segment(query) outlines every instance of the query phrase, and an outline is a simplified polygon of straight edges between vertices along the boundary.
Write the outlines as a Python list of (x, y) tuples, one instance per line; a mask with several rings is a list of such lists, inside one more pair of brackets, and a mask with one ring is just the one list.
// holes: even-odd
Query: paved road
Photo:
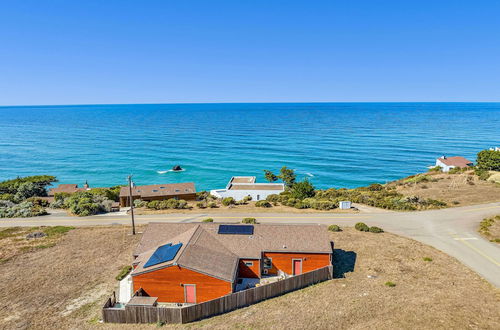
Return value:
[[(142, 215), (136, 217), (136, 224), (142, 224), (154, 221), (171, 222), (185, 222), (198, 221), (211, 216), (215, 221), (238, 222), (243, 218), (249, 216), (257, 218), (260, 223), (306, 223), (337, 224), (347, 226), (353, 226), (357, 221), (362, 221), (371, 226), (379, 226), (390, 232), (409, 237), (434, 247), (456, 258), (469, 267), (474, 270), (495, 286), (500, 288), (500, 247), (482, 238), (476, 231), (478, 224), (483, 218), (500, 213), (500, 203), (495, 203), (463, 207), (417, 212), (381, 212), (369, 209), (357, 214), (299, 213), (216, 213), (204, 214), (200, 213), (153, 215)], [(112, 214), (80, 218), (69, 217), (62, 213), (36, 218), (1, 220), (0, 227), (16, 226), (65, 225), (80, 226), (122, 224), (130, 224), (130, 216)]]

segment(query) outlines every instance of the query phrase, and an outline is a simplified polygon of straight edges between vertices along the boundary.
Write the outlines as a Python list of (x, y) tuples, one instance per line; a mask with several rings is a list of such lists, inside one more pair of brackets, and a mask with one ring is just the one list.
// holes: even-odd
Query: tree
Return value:
[(14, 194), (14, 199), (19, 202), (20, 202), (31, 197), (38, 196), (42, 196), (46, 195), (46, 191), (44, 186), (30, 182), (26, 182), (19, 185), (19, 186), (15, 195)]
[(278, 178), (282, 180), (287, 188), (291, 188), (294, 184), (296, 180), (296, 175), (293, 169), (290, 169), (285, 166), (283, 166), (280, 171), (280, 175), (277, 176)]
[[(49, 185), (53, 182), (57, 181), (56, 177), (47, 175), (38, 175), (40, 176), (19, 177), (15, 179), (9, 180), (4, 181), (0, 182), (0, 194), (8, 193), (12, 194), (16, 194), (20, 186), (25, 183), (32, 183), (38, 186), (43, 188), (45, 191), (45, 187)], [(46, 192), (44, 192), (41, 196), (46, 196)]]
[(492, 150), (483, 150), (477, 154), (477, 166), (480, 170), (493, 171), (500, 171), (500, 151)]
[(306, 179), (303, 180), (303, 181), (295, 183), (290, 190), (290, 193), (291, 197), (301, 200), (305, 199), (306, 198), (314, 197), (315, 193), (315, 189), (313, 185)]
[(278, 178), (275, 174), (268, 170), (264, 170), (265, 175), (265, 179), (269, 182), (274, 182), (278, 180)]

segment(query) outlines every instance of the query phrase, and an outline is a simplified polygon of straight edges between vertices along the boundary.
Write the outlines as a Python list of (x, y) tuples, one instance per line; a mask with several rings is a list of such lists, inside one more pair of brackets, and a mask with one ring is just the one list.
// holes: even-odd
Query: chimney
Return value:
[(85, 189), (88, 189), (89, 187), (88, 182), (86, 179), (84, 186)]

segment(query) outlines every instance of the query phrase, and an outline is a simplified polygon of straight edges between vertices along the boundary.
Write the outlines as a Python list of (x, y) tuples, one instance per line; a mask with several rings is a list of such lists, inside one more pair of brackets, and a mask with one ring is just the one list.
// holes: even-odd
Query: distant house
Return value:
[[(196, 192), (194, 183), (191, 182), (187, 183), (165, 184), (134, 186), (132, 189), (132, 195), (133, 199), (140, 199), (145, 201), (162, 200), (173, 198), (177, 199), (192, 200), (196, 200)], [(129, 198), (130, 194), (128, 185), (120, 189), (120, 206), (123, 207), (130, 206)]]
[(80, 191), (85, 191), (90, 190), (90, 188), (87, 182), (86, 182), (83, 187), (79, 187), (78, 184), (61, 184), (54, 188), (50, 188), (48, 191), (48, 196), (50, 197), (54, 197), (56, 193), (67, 193), (71, 194)]
[(463, 168), (473, 166), (473, 162), (465, 158), (460, 156), (456, 156), (452, 157), (443, 156), (441, 157), (436, 159), (436, 162), (435, 166), (437, 166), (441, 167), (443, 172), (447, 172), (453, 168)]
[(247, 196), (251, 196), (253, 201), (263, 200), (272, 194), (279, 194), (285, 190), (284, 184), (280, 183), (256, 183), (256, 177), (252, 176), (234, 176), (229, 181), (225, 189), (210, 190), (210, 194), (218, 198), (232, 197), (236, 200), (240, 200)]
[(145, 231), (139, 244), (134, 253), (133, 270), (131, 274), (134, 291), (141, 290), (151, 297), (156, 297), (160, 303), (198, 303), (214, 299), (247, 288), (252, 282), (254, 287), (263, 277), (278, 276), (289, 277), (332, 265), (333, 244), (330, 240), (326, 226), (322, 225), (269, 225), (265, 224), (253, 225), (205, 223), (150, 223)]

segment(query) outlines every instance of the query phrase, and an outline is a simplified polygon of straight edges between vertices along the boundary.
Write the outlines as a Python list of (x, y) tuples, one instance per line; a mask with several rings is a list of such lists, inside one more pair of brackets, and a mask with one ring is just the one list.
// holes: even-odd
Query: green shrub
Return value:
[(210, 195), (210, 193), (206, 191), (200, 191), (202, 192), (197, 192), (196, 195), (196, 200), (199, 201), (204, 201), (208, 199)]
[(434, 166), (436, 167), (429, 168), (429, 172), (442, 172), (442, 168), (439, 166)]
[(430, 176), (429, 175), (421, 174), (420, 175), (412, 176), (403, 181), (406, 183), (416, 183), (427, 182), (432, 181)]
[(34, 203), (27, 201), (22, 202), (18, 204), (14, 204), (11, 202), (6, 201), (0, 204), (0, 218), (8, 218), (27, 217), (31, 217), (45, 215), (47, 214), (46, 210), (42, 207), (34, 204)]
[(370, 228), (364, 223), (360, 222), (359, 222), (355, 224), (355, 229), (359, 231), (361, 231), (368, 232)]
[(330, 225), (328, 228), (328, 230), (334, 232), (339, 232), (343, 230), (337, 225)]
[(483, 150), (477, 154), (477, 166), (476, 166), (479, 170), (488, 171), (500, 171), (500, 151), (490, 150)]
[(152, 200), (154, 201), (149, 201), (147, 204), (147, 208), (158, 210), (160, 209), (160, 205), (161, 201), (157, 200)]
[(111, 205), (112, 201), (110, 201), (101, 196), (96, 195), (91, 193), (87, 191), (80, 191), (72, 194), (69, 198), (65, 199), (64, 204), (65, 208), (69, 208), (70, 212), (78, 216), (88, 216), (97, 214), (103, 212), (107, 211)]
[(44, 207), (49, 207), (50, 205), (49, 201), (40, 197), (31, 197), (27, 199), (26, 200), (26, 201), (31, 202), (35, 205), (37, 206)]
[(227, 206), (236, 204), (235, 203), (235, 201), (233, 197), (225, 197), (227, 198), (223, 198), (221, 202), (223, 204), (221, 205)]
[(249, 196), (245, 196), (242, 200), (245, 204), (246, 203), (250, 201), (252, 201), (252, 196), (248, 195)]
[(424, 257), (423, 260), (427, 262), (429, 262), (433, 261), (433, 259), (429, 257)]
[(490, 174), (488, 170), (481, 169), (477, 167), (474, 169), (474, 173), (478, 176), (480, 180), (487, 180), (490, 176)]
[(248, 218), (244, 218), (242, 221), (242, 223), (247, 224), (257, 224), (257, 222), (255, 218), (247, 217)]
[(213, 218), (207, 218), (201, 221), (205, 223), (214, 222)]
[(217, 203), (215, 202), (208, 202), (207, 205), (207, 207), (212, 208), (217, 208)]
[(315, 194), (315, 189), (313, 185), (306, 179), (302, 180), (304, 181), (297, 182), (293, 184), (290, 190), (290, 196), (297, 199), (302, 200), (306, 198), (313, 197)]
[(138, 208), (147, 207), (148, 207), (148, 202), (140, 199), (135, 199), (134, 202), (134, 207)]
[(115, 278), (117, 281), (121, 281), (122, 280), (132, 271), (133, 267), (129, 265), (122, 267), (121, 271), (119, 273)]
[(386, 286), (391, 287), (395, 287), (396, 285), (396, 284), (390, 281), (389, 281), (385, 283)]
[(52, 183), (57, 181), (56, 177), (47, 175), (39, 175), (37, 176), (19, 177), (15, 179), (8, 180), (0, 182), (0, 194), (4, 194), (7, 193), (15, 195), (18, 191), (21, 185), (28, 183), (33, 183), (36, 187), (37, 195), (32, 195), (25, 198), (36, 196), (43, 197), (47, 195), (46, 191), (46, 187)]
[(465, 167), (463, 168), (459, 167), (455, 167), (451, 169), (448, 172), (448, 174), (457, 174), (462, 173), (468, 170), (470, 168)]
[(267, 196), (266, 200), (272, 203), (279, 202), (281, 201), (281, 196), (277, 194), (272, 194)]
[(323, 200), (320, 200), (309, 203), (310, 207), (317, 210), (330, 210), (335, 208), (339, 205), (337, 203), (330, 201)]
[(452, 203), (453, 205), (457, 205), (461, 203), (458, 201), (452, 201)]
[(384, 187), (380, 184), (376, 183), (374, 184), (370, 184), (367, 188), (367, 190), (372, 191), (380, 191), (384, 189)]
[(369, 231), (372, 233), (380, 233), (384, 232), (383, 229), (380, 228), (375, 226), (373, 226), (369, 228)]
[(71, 196), (71, 194), (66, 192), (59, 192), (54, 194), (54, 200), (57, 201), (63, 201)]
[(197, 202), (196, 205), (197, 207), (203, 209), (207, 207), (207, 203), (203, 201), (199, 201), (201, 202)]
[(260, 200), (262, 201), (257, 201), (255, 204), (256, 207), (261, 207), (268, 208), (272, 207), (271, 203), (270, 203), (266, 200)]
[(14, 202), (15, 200), (14, 194), (6, 193), (2, 194), (0, 194), (0, 200), (4, 200)]

